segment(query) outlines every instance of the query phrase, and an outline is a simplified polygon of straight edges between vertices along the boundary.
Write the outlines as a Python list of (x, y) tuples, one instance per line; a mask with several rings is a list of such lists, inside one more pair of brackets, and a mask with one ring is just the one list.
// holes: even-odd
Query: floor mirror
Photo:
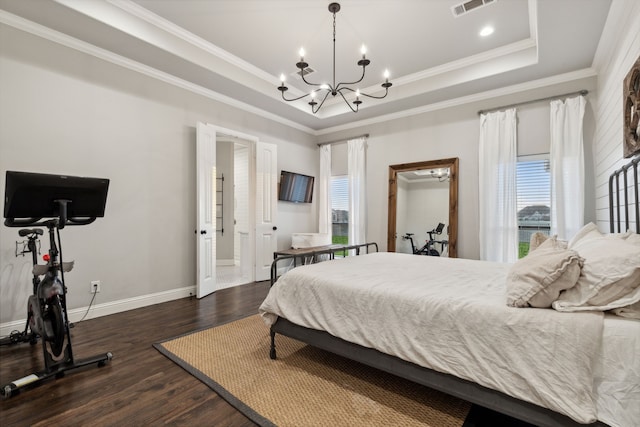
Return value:
[(457, 257), (458, 158), (443, 159), (393, 165), (389, 166), (388, 228), (387, 251), (392, 252), (418, 253), (452, 257)]

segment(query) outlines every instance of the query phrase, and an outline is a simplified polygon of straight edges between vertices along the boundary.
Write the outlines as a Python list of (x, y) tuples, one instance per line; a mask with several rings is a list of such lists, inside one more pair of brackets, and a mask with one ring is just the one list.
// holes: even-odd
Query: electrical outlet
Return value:
[(91, 281), (91, 284), (90, 293), (94, 293), (98, 292), (98, 294), (101, 290), (101, 281), (99, 280), (93, 280), (95, 281)]

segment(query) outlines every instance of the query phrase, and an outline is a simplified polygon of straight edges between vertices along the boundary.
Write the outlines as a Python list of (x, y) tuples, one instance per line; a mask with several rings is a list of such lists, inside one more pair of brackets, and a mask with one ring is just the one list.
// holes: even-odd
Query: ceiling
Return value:
[[(361, 58), (360, 47), (364, 42), (370, 63), (358, 88), (364, 92), (380, 96), (383, 70), (390, 70), (392, 86), (387, 97), (380, 100), (364, 98), (359, 112), (353, 114), (341, 97), (329, 98), (317, 114), (312, 114), (306, 100), (284, 102), (278, 89), (281, 73), (287, 76), (288, 96), (302, 95), (309, 90), (295, 74), (300, 46), (306, 50), (305, 60), (316, 71), (307, 78), (318, 83), (332, 81), (332, 43), (333, 19), (326, 0), (0, 0), (0, 21), (41, 34), (64, 34), (56, 39), (83, 49), (106, 59), (113, 60), (210, 97), (279, 121), (307, 132), (319, 134), (338, 129), (353, 122), (400, 115), (409, 110), (511, 86), (587, 69), (591, 66), (612, 0), (497, 0), (455, 18), (451, 7), (464, 2), (455, 0), (344, 0), (336, 17), (336, 82), (358, 80), (362, 69), (355, 64)], [(478, 32), (488, 24), (496, 29), (492, 35), (482, 38)]]

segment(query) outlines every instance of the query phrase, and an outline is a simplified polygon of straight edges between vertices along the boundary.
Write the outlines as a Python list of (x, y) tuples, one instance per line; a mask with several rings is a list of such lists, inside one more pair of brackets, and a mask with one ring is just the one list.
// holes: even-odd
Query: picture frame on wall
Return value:
[(623, 111), (624, 127), (623, 131), (624, 137), (624, 157), (628, 158), (640, 153), (640, 56), (634, 64), (629, 72), (626, 76), (623, 83)]

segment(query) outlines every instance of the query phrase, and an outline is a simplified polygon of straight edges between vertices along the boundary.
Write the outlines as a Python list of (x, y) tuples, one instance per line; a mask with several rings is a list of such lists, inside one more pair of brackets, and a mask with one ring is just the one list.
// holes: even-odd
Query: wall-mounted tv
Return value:
[(285, 171), (281, 171), (279, 194), (279, 200), (300, 203), (311, 203), (312, 201), (314, 181), (314, 177), (306, 175)]

